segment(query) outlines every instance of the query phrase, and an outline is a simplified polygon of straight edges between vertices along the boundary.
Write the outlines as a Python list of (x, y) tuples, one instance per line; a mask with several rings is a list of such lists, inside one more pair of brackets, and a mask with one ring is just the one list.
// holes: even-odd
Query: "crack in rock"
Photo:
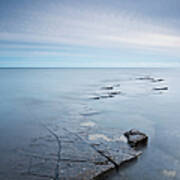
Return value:
[(55, 176), (54, 180), (58, 180), (59, 178), (60, 165), (61, 157), (61, 152), (62, 146), (61, 145), (61, 141), (57, 134), (53, 132), (53, 131), (46, 127), (46, 128), (49, 132), (50, 133), (54, 136), (57, 142), (58, 148), (57, 157), (57, 161), (55, 171)]
[(88, 142), (83, 138), (76, 133), (71, 132), (68, 130), (64, 128), (64, 130), (72, 134), (73, 134), (88, 145), (98, 153), (102, 156), (104, 157), (116, 167), (118, 167), (118, 163), (117, 165), (116, 162), (108, 156), (107, 156), (103, 153), (104, 152), (97, 149), (96, 148), (96, 147)]

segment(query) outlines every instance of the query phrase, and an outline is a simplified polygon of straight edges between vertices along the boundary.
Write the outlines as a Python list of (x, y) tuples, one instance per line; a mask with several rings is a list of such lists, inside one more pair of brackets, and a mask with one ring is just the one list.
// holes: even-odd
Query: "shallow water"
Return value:
[[(180, 106), (180, 87), (179, 83), (180, 69), (173, 69), (123, 68), (118, 69), (0, 69), (0, 81), (1, 85), (0, 90), (0, 151), (1, 155), (0, 168), (0, 178), (6, 179), (7, 175), (13, 167), (11, 160), (18, 151), (28, 147), (33, 139), (46, 134), (43, 125), (57, 127), (63, 125), (72, 128), (78, 124), (88, 126), (100, 125), (102, 127), (114, 128), (122, 132), (126, 131), (132, 128), (136, 128), (146, 133), (150, 138), (148, 145), (143, 154), (138, 160), (122, 168), (117, 172), (112, 173), (108, 179), (116, 180), (120, 178), (125, 179), (144, 179), (148, 180), (153, 179), (180, 179), (180, 118), (179, 108)], [(107, 92), (101, 88), (109, 85), (113, 85), (117, 91), (122, 92), (112, 98), (102, 98), (96, 101), (90, 98)], [(162, 82), (152, 82), (148, 80), (139, 80), (136, 78), (148, 76), (155, 78), (162, 78), (166, 80)], [(168, 91), (159, 92), (151, 90), (155, 87), (165, 87), (169, 87)]]

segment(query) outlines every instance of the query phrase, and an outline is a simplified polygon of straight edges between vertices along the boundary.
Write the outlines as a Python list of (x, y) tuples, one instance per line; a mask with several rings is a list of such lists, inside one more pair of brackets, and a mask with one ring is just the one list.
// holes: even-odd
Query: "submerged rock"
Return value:
[(115, 94), (116, 95), (117, 94), (106, 93), (108, 94), (103, 94), (98, 96), (90, 97), (90, 99), (97, 100), (109, 98), (113, 98)]
[(176, 172), (177, 171), (173, 170), (164, 169), (162, 172), (163, 175), (169, 178), (174, 178), (176, 176)]
[(97, 100), (101, 99), (100, 98), (99, 96), (92, 96), (94, 97), (90, 97), (90, 99)]
[(161, 82), (165, 80), (161, 78), (156, 79), (152, 77), (148, 76), (144, 76), (146, 77), (140, 77), (135, 79), (140, 80), (145, 80), (155, 82)]
[(84, 122), (80, 124), (80, 126), (89, 127), (93, 127), (97, 124), (91, 121), (87, 121), (89, 122)]
[(160, 78), (158, 79), (153, 79), (152, 82), (161, 82), (165, 80), (161, 78)]
[(114, 87), (120, 87), (120, 84), (115, 84)]
[(126, 136), (129, 144), (130, 144), (131, 147), (135, 147), (139, 145), (143, 145), (147, 143), (148, 139), (148, 136), (145, 134), (135, 129), (133, 129), (129, 131), (124, 133), (124, 136)]
[(91, 111), (84, 113), (80, 113), (80, 115), (85, 116), (92, 116), (100, 114), (100, 112), (98, 111), (92, 111), (91, 109)]
[(114, 96), (110, 94), (105, 94), (100, 96), (102, 98), (113, 98)]
[(101, 89), (106, 90), (113, 90), (113, 86), (104, 86), (106, 87), (102, 87)]
[(117, 95), (121, 93), (121, 91), (112, 91), (107, 94), (111, 96), (113, 95)]
[(139, 77), (135, 79), (140, 80), (149, 80), (153, 81), (155, 79), (149, 76), (144, 76), (146, 77)]
[(153, 90), (159, 91), (164, 90), (168, 90), (168, 87), (155, 87), (157, 88), (153, 88)]

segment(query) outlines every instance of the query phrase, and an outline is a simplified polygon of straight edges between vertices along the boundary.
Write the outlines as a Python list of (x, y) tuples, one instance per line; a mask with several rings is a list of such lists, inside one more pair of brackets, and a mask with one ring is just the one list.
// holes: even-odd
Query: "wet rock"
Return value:
[(155, 79), (155, 78), (148, 76), (143, 77), (135, 78), (138, 80), (145, 80), (150, 81), (156, 83), (157, 82), (161, 82), (165, 80), (161, 78), (159, 78)]
[(100, 96), (102, 98), (113, 98), (114, 96), (110, 94), (105, 94)]
[[(130, 147), (127, 143), (122, 140), (123, 133), (117, 129), (101, 128), (97, 126), (93, 126), (93, 128), (89, 128), (89, 124), (84, 126), (79, 129), (80, 130), (73, 128), (73, 132), (65, 128), (60, 128), (57, 132), (52, 129), (46, 128), (48, 133), (47, 136), (36, 139), (37, 140), (32, 142), (37, 145), (20, 151), (18, 154), (18, 162), (17, 158), (11, 163), (15, 165), (15, 171), (20, 173), (17, 179), (22, 179), (33, 180), (37, 179), (41, 180), (50, 179), (56, 180), (63, 179), (69, 179), (88, 180), (97, 178), (104, 174), (112, 169), (117, 168), (124, 163), (132, 160), (137, 158), (143, 152)], [(13, 179), (12, 175), (9, 179)]]
[(152, 82), (161, 82), (165, 80), (161, 78), (160, 78), (158, 79), (153, 79)]
[(124, 163), (132, 160), (138, 158), (138, 156), (142, 154), (142, 152), (140, 151), (135, 150), (132, 148), (123, 140), (122, 139), (123, 134), (121, 134), (118, 130), (112, 129), (110, 131), (106, 129), (102, 129), (97, 127), (96, 129), (88, 129), (86, 133), (83, 135), (86, 140), (95, 150), (97, 152), (102, 156), (104, 157), (110, 162), (114, 165), (114, 168), (118, 168), (120, 165)]
[(90, 99), (97, 100), (101, 99), (100, 98), (99, 96), (93, 96), (95, 97), (90, 97)]
[(138, 80), (149, 80), (153, 81), (155, 79), (149, 76), (146, 76), (144, 77), (135, 78)]
[(120, 84), (115, 84), (114, 87), (120, 87)]
[(127, 138), (128, 142), (129, 143), (131, 147), (135, 147), (139, 145), (144, 145), (146, 144), (148, 140), (148, 136), (145, 134), (135, 129), (133, 129), (129, 131), (124, 133), (124, 134)]
[(84, 113), (79, 113), (83, 116), (92, 116), (100, 114), (100, 112), (98, 111), (91, 111)]
[(116, 96), (117, 92), (116, 93), (114, 92), (112, 93), (102, 94), (98, 96), (89, 97), (91, 98), (89, 99), (98, 100), (108, 98), (113, 98), (115, 94)]
[(104, 86), (106, 87), (102, 87), (101, 89), (106, 90), (113, 90), (113, 86)]
[(153, 88), (153, 90), (159, 91), (164, 90), (168, 90), (168, 87), (155, 87), (157, 88)]
[(114, 95), (118, 95), (122, 92), (120, 91), (111, 91), (113, 92), (109, 92), (108, 95), (113, 96)]

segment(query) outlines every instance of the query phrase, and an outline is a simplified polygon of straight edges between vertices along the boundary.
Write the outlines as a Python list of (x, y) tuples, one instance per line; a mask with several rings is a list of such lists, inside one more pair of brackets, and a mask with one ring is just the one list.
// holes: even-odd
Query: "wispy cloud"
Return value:
[[(27, 56), (35, 57), (44, 56), (54, 56), (62, 58), (65, 56), (73, 57), (77, 56), (82, 57), (91, 57), (101, 61), (106, 56), (113, 61), (119, 61), (126, 64), (133, 62), (133, 54), (135, 59), (141, 58), (142, 59), (150, 59), (146, 57), (151, 55), (151, 59), (154, 58), (154, 54), (160, 59), (161, 63), (163, 58), (167, 56), (167, 55), (173, 59), (180, 58), (180, 36), (179, 25), (176, 17), (169, 16), (166, 22), (160, 14), (157, 18), (142, 12), (139, 12), (133, 9), (132, 3), (128, 0), (125, 5), (122, 1), (122, 6), (116, 7), (118, 1), (112, 1), (109, 10), (108, 7), (108, 2), (99, 4), (93, 3), (75, 3), (71, 1), (67, 2), (54, 1), (54, 2), (47, 1), (47, 4), (43, 4), (43, 9), (38, 6), (35, 8), (29, 5), (27, 10), (21, 7), (14, 12), (14, 17), (10, 13), (9, 17), (4, 17), (0, 26), (0, 37), (1, 57), (5, 57), (20, 56), (25, 58)], [(101, 49), (98, 53), (94, 48)], [(127, 9), (122, 8), (127, 5)], [(107, 51), (111, 52), (108, 55)], [(122, 55), (126, 53), (126, 56)], [(112, 54), (113, 51), (115, 55)]]

